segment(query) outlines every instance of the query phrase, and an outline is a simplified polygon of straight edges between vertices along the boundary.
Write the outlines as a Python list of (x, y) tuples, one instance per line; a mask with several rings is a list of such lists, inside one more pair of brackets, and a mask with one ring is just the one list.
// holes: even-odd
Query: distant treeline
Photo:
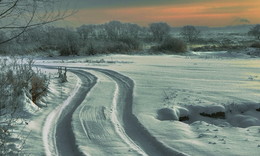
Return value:
[[(31, 28), (21, 35), (8, 43), (0, 44), (0, 54), (29, 54), (39, 52), (47, 53), (51, 56), (55, 54), (64, 56), (71, 55), (91, 55), (100, 54), (123, 53), (127, 54), (144, 52), (151, 53), (182, 53), (187, 51), (187, 47), (186, 43), (202, 42), (206, 42), (200, 38), (201, 31), (206, 29), (206, 27), (185, 26), (178, 29), (170, 27), (167, 23), (160, 22), (156, 23), (152, 23), (147, 27), (142, 27), (136, 24), (130, 23), (123, 23), (119, 21), (112, 21), (104, 24), (94, 25), (83, 25), (77, 28), (68, 28), (49, 26)], [(15, 31), (6, 33), (0, 30), (0, 41), (5, 39), (11, 34), (20, 33)], [(176, 36), (172, 35), (177, 32), (180, 35)]]

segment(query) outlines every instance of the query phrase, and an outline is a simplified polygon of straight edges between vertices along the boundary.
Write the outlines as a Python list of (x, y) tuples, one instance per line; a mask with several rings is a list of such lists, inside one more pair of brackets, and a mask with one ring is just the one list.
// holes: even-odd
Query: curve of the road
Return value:
[[(71, 156), (75, 155), (78, 156), (85, 155), (79, 151), (77, 146), (76, 146), (74, 134), (72, 128), (72, 117), (73, 113), (76, 109), (82, 102), (87, 94), (96, 82), (96, 77), (89, 73), (83, 71), (77, 70), (70, 70), (79, 77), (78, 83), (75, 88), (72, 92), (70, 96), (64, 101), (64, 103), (59, 106), (55, 109), (47, 116), (43, 129), (43, 141), (45, 149), (46, 156), (58, 155), (67, 156)], [(47, 68), (52, 68), (50, 67), (44, 67)]]
[(142, 149), (147, 155), (154, 156), (181, 156), (186, 155), (173, 149), (167, 146), (158, 140), (153, 136), (151, 134), (140, 122), (137, 117), (133, 114), (132, 110), (133, 100), (133, 96), (134, 84), (133, 80), (117, 72), (109, 70), (103, 69), (89, 68), (89, 69), (98, 71), (103, 73), (107, 75), (113, 79), (117, 84), (119, 87), (119, 93), (117, 104), (118, 114), (120, 118), (119, 119), (120, 122), (123, 127), (125, 132), (129, 138)]
[[(54, 150), (50, 150), (50, 145), (44, 145), (47, 146), (46, 153), (48, 156), (51, 153), (56, 152), (58, 156), (59, 154), (66, 155), (83, 155), (82, 151), (78, 149), (78, 145), (76, 145), (71, 123), (72, 121), (72, 116), (77, 107), (81, 104), (90, 90), (96, 83), (96, 77), (88, 72), (81, 70), (89, 70), (99, 72), (104, 74), (111, 78), (116, 84), (115, 98), (113, 100), (114, 114), (113, 110), (110, 117), (118, 134), (133, 150), (137, 150), (139, 154), (143, 155), (158, 156), (173, 156), (186, 155), (167, 146), (158, 140), (139, 122), (138, 118), (132, 113), (134, 81), (129, 78), (117, 72), (111, 70), (96, 68), (91, 68), (69, 67), (70, 71), (74, 72), (80, 79), (82, 83), (74, 92), (68, 101), (70, 104), (65, 104), (67, 107), (71, 104), (74, 104), (68, 111), (63, 111), (60, 115), (59, 119), (56, 120), (57, 126), (53, 128), (49, 131), (53, 131), (56, 136), (53, 142), (52, 149), (54, 146)], [(84, 120), (80, 120), (81, 124), (85, 130), (86, 136), (88, 136), (89, 141), (91, 141), (90, 135), (88, 129), (92, 126), (88, 122)], [(52, 120), (53, 114), (50, 114), (48, 117)], [(50, 141), (50, 135), (49, 138)]]

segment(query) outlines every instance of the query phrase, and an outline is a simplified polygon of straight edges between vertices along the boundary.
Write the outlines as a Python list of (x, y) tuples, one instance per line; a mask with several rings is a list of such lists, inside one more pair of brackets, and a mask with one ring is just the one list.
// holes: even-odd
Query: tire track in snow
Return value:
[(94, 67), (93, 71), (94, 70), (104, 73), (110, 77), (116, 82), (118, 87), (118, 91), (116, 91), (117, 96), (117, 100), (113, 102), (115, 102), (115, 110), (114, 116), (112, 113), (112, 120), (114, 120), (117, 126), (117, 120), (120, 122), (118, 131), (120, 136), (129, 144), (133, 147), (133, 149), (137, 150), (141, 149), (141, 154), (145, 155), (147, 154), (150, 156), (184, 156), (186, 155), (167, 146), (156, 139), (140, 122), (137, 117), (133, 114), (132, 110), (133, 100), (133, 94), (134, 84), (133, 80), (125, 76), (114, 71), (102, 69), (95, 69)]
[[(75, 141), (75, 137), (73, 132), (71, 123), (72, 121), (72, 117), (73, 113), (85, 98), (87, 94), (96, 82), (96, 77), (87, 72), (76, 70), (68, 70), (76, 74), (79, 78), (79, 79), (75, 88), (71, 94), (63, 104), (59, 106), (49, 114), (44, 125), (43, 130), (43, 139), (45, 150), (47, 156), (55, 155), (70, 156), (75, 155), (79, 156), (84, 154), (79, 151)], [(52, 67), (45, 67), (46, 68), (54, 68)]]
[(117, 118), (118, 114), (117, 108), (119, 103), (119, 101), (120, 91), (118, 83), (116, 83), (116, 87), (113, 100), (112, 111), (111, 118), (117, 132), (120, 136), (130, 147), (138, 152), (138, 153), (143, 155), (147, 155), (131, 138), (127, 135), (124, 128), (119, 121), (118, 116)]
[[(153, 136), (150, 133), (139, 121), (132, 111), (133, 98), (133, 94), (134, 82), (129, 78), (125, 76), (114, 71), (104, 69), (96, 68), (71, 67), (68, 68), (73, 69), (84, 69), (96, 71), (103, 73), (112, 78), (116, 83), (115, 97), (114, 95), (112, 110), (113, 109), (111, 118), (114, 123), (114, 125), (118, 134), (131, 148), (135, 150), (139, 153), (143, 155), (158, 156), (173, 156), (186, 155), (184, 154), (164, 145), (163, 143), (159, 141)], [(85, 131), (86, 135), (90, 138), (88, 130), (87, 131), (88, 127), (87, 123), (81, 123)], [(58, 145), (57, 143), (57, 148), (65, 149), (63, 144)], [(57, 133), (57, 130), (55, 134), (64, 134), (64, 132)], [(76, 92), (74, 96), (78, 96), (77, 93), (79, 92)], [(75, 141), (73, 144), (76, 146)], [(83, 97), (82, 101), (85, 99)], [(71, 124), (70, 127), (71, 129)]]
[(133, 113), (132, 111), (133, 99), (133, 94), (134, 84), (133, 80), (117, 72), (111, 70), (96, 68), (77, 67), (80, 69), (84, 69), (96, 71), (103, 73), (108, 76), (112, 78), (116, 83), (118, 87), (115, 92), (114, 105), (114, 115), (112, 114), (112, 119), (119, 135), (128, 145), (139, 153), (143, 155), (158, 156), (185, 156), (187, 155), (174, 149), (166, 145), (158, 140), (147, 130)]
[[(116, 125), (112, 120), (112, 115), (115, 111), (115, 104), (119, 90), (118, 89), (117, 83), (115, 83), (113, 79), (103, 73), (97, 71), (91, 70), (87, 70), (90, 72), (97, 77), (98, 77), (98, 81), (79, 108), (78, 108), (73, 116), (73, 125), (75, 134), (80, 151), (81, 150), (87, 154), (96, 155), (145, 155), (145, 153), (141, 151), (140, 147), (133, 146), (132, 144), (127, 144), (122, 138), (122, 136), (128, 140), (126, 133), (117, 133), (118, 129), (124, 130), (123, 129), (119, 122)], [(117, 115), (115, 118), (117, 119)]]

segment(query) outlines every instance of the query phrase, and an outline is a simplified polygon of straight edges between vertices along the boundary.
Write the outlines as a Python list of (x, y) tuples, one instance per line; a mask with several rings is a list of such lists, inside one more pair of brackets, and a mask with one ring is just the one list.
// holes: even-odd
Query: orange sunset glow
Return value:
[(146, 26), (150, 23), (155, 22), (161, 21), (166, 22), (173, 26), (181, 26), (190, 24), (194, 25), (217, 26), (235, 25), (242, 24), (253, 24), (260, 23), (260, 0), (251, 0), (245, 1), (240, 0), (234, 1), (235, 0), (226, 1), (221, 0), (217, 1), (203, 1), (196, 3), (169, 4), (157, 5), (148, 5), (124, 7), (112, 7), (90, 8), (80, 8), (77, 14), (69, 18), (69, 21), (79, 24), (98, 24), (107, 22), (113, 20), (117, 20), (125, 22), (130, 22), (135, 23)]

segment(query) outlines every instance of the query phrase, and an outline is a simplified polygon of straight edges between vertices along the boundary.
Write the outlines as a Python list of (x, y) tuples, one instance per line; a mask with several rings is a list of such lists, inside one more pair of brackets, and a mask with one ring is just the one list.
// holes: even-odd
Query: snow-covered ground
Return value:
[[(74, 147), (79, 147), (73, 152), (88, 155), (191, 155), (199, 156), (222, 155), (259, 156), (260, 150), (260, 59), (219, 59), (205, 59), (194, 57), (177, 56), (171, 55), (151, 56), (108, 55), (110, 56), (84, 57), (68, 57), (48, 59), (38, 59), (35, 64), (53, 66), (66, 66), (75, 73), (69, 72), (69, 81), (62, 86), (53, 78), (50, 88), (50, 94), (43, 100), (48, 104), (48, 108), (37, 116), (28, 126), (32, 131), (26, 144), (25, 151), (33, 155), (58, 154), (65, 155), (67, 149), (60, 147), (60, 141), (52, 134), (46, 134), (48, 131), (55, 134), (57, 130), (54, 125), (59, 122), (64, 111), (70, 110), (73, 115), (71, 119), (71, 124), (75, 140), (70, 139)], [(76, 73), (79, 69), (82, 75), (89, 74), (95, 76), (97, 80), (79, 106), (74, 110), (65, 105), (74, 101), (70, 96), (74, 94), (77, 87), (90, 85), (85, 82), (83, 86), (83, 78)], [(49, 114), (55, 110), (60, 111), (60, 115), (56, 116), (55, 122), (49, 120)], [(56, 142), (57, 154), (51, 150)], [(63, 131), (58, 129), (58, 133), (66, 133)], [(67, 137), (67, 133), (58, 135)], [(55, 70), (46, 69), (47, 73)]]
[[(255, 110), (260, 107), (260, 69), (259, 71), (260, 64), (259, 60), (252, 60), (234, 59), (236, 60), (190, 59), (173, 56), (162, 56), (158, 57), (150, 56), (145, 57), (134, 57), (136, 65), (130, 65), (127, 67), (115, 67), (114, 70), (119, 70), (130, 77), (135, 80), (136, 87), (135, 88), (134, 112), (146, 128), (155, 136), (169, 146), (191, 155), (259, 155), (260, 151), (259, 147), (260, 137), (260, 112)], [(217, 112), (224, 112), (226, 115), (225, 119), (218, 119), (201, 116), (200, 113), (212, 114)], [(158, 120), (158, 111), (163, 108), (169, 108), (174, 110), (170, 113), (164, 112), (165, 116), (169, 117), (168, 120)], [(190, 120), (183, 122), (173, 121), (175, 116), (180, 117), (188, 116)]]
[[(190, 155), (259, 155), (260, 151), (259, 147), (260, 141), (260, 115), (259, 111), (260, 103), (260, 59), (235, 59), (231, 60), (227, 59), (198, 59), (186, 58), (175, 56), (134, 56), (126, 59), (133, 59), (134, 64), (113, 67), (114, 70), (120, 71), (130, 77), (135, 81), (134, 112), (138, 117), (142, 124), (155, 136), (167, 145)], [(158, 111), (164, 108), (169, 108), (173, 110), (170, 114), (173, 118), (166, 120), (158, 120)], [(211, 118), (200, 115), (200, 113), (212, 114), (218, 112), (225, 112), (225, 119), (219, 118)], [(188, 116), (189, 120), (184, 122), (174, 121), (174, 116), (181, 117), (179, 115)], [(168, 116), (167, 112), (163, 114)]]

